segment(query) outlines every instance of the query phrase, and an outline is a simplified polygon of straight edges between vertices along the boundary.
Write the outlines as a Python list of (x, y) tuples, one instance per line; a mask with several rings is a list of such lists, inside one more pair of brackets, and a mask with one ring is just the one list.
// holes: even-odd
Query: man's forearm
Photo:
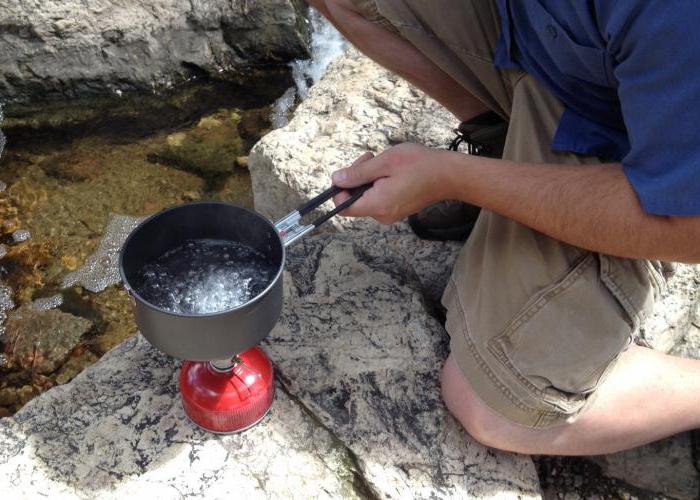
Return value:
[(666, 217), (649, 215), (644, 212), (635, 193), (626, 178), (619, 164), (589, 165), (575, 166), (519, 163), (501, 160), (494, 160), (452, 153), (443, 167), (449, 197), (475, 204), (514, 220), (556, 239), (590, 250), (622, 257), (653, 259), (684, 262), (700, 262), (700, 217)]

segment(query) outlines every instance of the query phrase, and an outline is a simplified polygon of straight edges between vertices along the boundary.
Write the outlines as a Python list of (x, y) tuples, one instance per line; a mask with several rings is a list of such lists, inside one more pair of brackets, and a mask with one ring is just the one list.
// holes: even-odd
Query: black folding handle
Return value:
[[(351, 206), (361, 198), (367, 190), (373, 187), (372, 183), (360, 187), (347, 190), (352, 196), (331, 211), (315, 220), (312, 224), (316, 228)], [(334, 196), (346, 190), (334, 187), (327, 191), (329, 192), (334, 191), (333, 197)]]

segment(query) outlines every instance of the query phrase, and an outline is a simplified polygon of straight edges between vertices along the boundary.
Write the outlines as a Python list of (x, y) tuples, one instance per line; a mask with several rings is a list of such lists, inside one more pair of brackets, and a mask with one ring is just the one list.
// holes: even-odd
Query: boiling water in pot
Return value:
[(264, 290), (271, 282), (277, 270), (261, 253), (241, 243), (220, 240), (201, 239), (187, 241), (181, 246), (170, 250), (154, 261), (145, 265), (139, 272), (136, 289), (143, 299), (160, 308), (171, 312), (183, 314), (205, 314), (225, 311), (248, 302)]

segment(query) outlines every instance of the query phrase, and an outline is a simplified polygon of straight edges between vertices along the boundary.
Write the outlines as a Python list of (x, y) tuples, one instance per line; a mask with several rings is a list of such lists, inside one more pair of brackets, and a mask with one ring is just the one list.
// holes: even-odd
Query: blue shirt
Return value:
[(696, 0), (498, 0), (503, 26), (494, 61), (500, 67), (521, 68), (546, 85), (564, 104), (566, 108), (553, 141), (552, 149), (598, 156), (604, 160), (622, 162), (624, 171), (647, 213), (661, 215), (700, 215), (700, 67), (700, 3)]

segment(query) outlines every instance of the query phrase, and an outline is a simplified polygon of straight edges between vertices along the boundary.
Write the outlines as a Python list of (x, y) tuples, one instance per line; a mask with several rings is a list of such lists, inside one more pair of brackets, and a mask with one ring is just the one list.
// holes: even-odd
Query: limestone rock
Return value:
[(496, 452), (485, 448), (471, 439), (448, 413), (441, 399), (439, 376), (447, 351), (448, 337), (439, 322), (426, 313), (420, 282), (407, 261), (384, 254), (369, 254), (366, 250), (374, 235), (327, 235), (305, 240), (290, 249), (286, 293), (287, 300), (281, 321), (271, 334), (266, 345), (287, 388), (355, 454), (368, 487), (379, 498), (463, 498), (517, 495), (528, 497), (539, 495), (539, 486), (531, 460), (526, 457)]
[(0, 419), (0, 498), (33, 499), (50, 492), (53, 498), (105, 499), (140, 498), (147, 492), (151, 498), (172, 499), (185, 497), (223, 499), (228, 498), (358, 498), (355, 486), (355, 466), (345, 447), (279, 388), (272, 411), (262, 424), (243, 434), (231, 436), (219, 436), (203, 432), (188, 421), (181, 406), (177, 386), (177, 362), (153, 349), (139, 336), (119, 346), (69, 384), (55, 388), (34, 400), (13, 417)]
[(6, 326), (6, 331), (3, 340), (5, 347), (5, 351), (10, 363), (17, 363), (25, 370), (34, 373), (49, 374), (61, 366), (79, 342), (81, 337), (91, 329), (93, 323), (88, 320), (54, 309), (46, 310), (37, 309), (30, 306), (22, 306), (10, 314)]
[[(312, 88), (309, 97), (296, 109), (293, 120), (285, 127), (271, 132), (256, 145), (249, 158), (256, 210), (273, 219), (280, 218), (329, 187), (333, 170), (348, 164), (366, 151), (379, 152), (397, 143), (415, 142), (435, 147), (445, 146), (451, 139), (456, 119), (435, 101), (351, 48), (347, 53), (332, 63), (323, 79)], [(325, 224), (324, 231), (358, 230), (375, 235), (366, 239), (365, 252), (398, 255), (412, 264), (413, 272), (419, 276), (426, 295), (434, 305), (438, 303), (459, 249), (460, 244), (427, 242), (416, 238), (407, 226), (402, 224), (387, 228), (370, 221), (338, 217)], [(313, 215), (321, 215), (329, 206), (325, 206)]]
[[(352, 49), (332, 63), (323, 79), (312, 88), (309, 97), (296, 109), (293, 120), (285, 127), (272, 132), (256, 145), (249, 159), (256, 209), (272, 218), (279, 218), (330, 186), (332, 171), (348, 165), (366, 151), (378, 152), (398, 143), (415, 142), (436, 147), (449, 145), (457, 120), (439, 104), (402, 80)], [(344, 227), (367, 227), (368, 222), (337, 219), (331, 222), (337, 229)]]
[(50, 490), (55, 498), (123, 498), (146, 490), (157, 498), (205, 497), (210, 498), (539, 498), (539, 484), (531, 460), (527, 457), (493, 452), (471, 440), (449, 414), (441, 401), (438, 377), (447, 349), (447, 337), (439, 322), (427, 314), (418, 278), (402, 258), (364, 252), (366, 242), (349, 235), (324, 235), (306, 240), (290, 249), (284, 314), (265, 346), (277, 366), (278, 394), (270, 414), (260, 425), (242, 434), (224, 437), (203, 433), (186, 420), (177, 394), (177, 362), (154, 350), (140, 337), (127, 341), (67, 385), (55, 388), (30, 403), (14, 417), (0, 420), (0, 496), (19, 493), (29, 498)]
[(174, 0), (94, 0), (86, 4), (75, 0), (0, 0), (0, 95), (7, 101), (37, 98), (46, 99), (98, 96), (132, 90), (148, 91), (203, 76), (218, 78), (235, 77), (243, 68), (273, 63), (284, 63), (306, 55), (308, 32), (299, 0), (192, 0), (185, 2)]
[(678, 265), (676, 272), (668, 281), (668, 288), (659, 299), (652, 315), (644, 324), (640, 337), (652, 348), (667, 353), (671, 352), (683, 354), (689, 357), (700, 358), (700, 350), (688, 349), (688, 341), (692, 340), (693, 331), (697, 326), (700, 308), (700, 266), (684, 265)]

